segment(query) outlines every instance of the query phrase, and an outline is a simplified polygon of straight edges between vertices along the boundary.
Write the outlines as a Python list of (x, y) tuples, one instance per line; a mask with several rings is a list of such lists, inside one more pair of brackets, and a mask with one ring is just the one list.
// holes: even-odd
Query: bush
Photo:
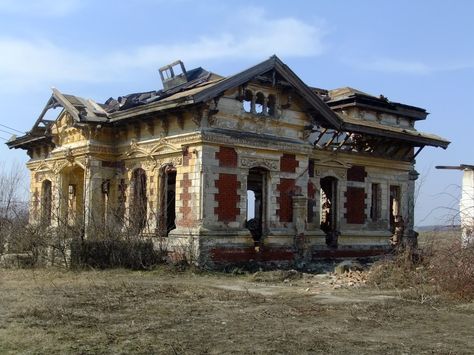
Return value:
[(427, 245), (423, 250), (399, 252), (374, 264), (371, 269), (368, 276), (368, 284), (383, 288), (409, 289), (418, 297), (433, 297), (440, 294), (451, 298), (468, 301), (474, 300), (474, 245), (463, 249), (459, 240), (449, 244)]
[(465, 300), (474, 300), (474, 246), (462, 248), (459, 242), (442, 249), (434, 253), (430, 259), (428, 271), (431, 278), (430, 281), (438, 288), (440, 292), (444, 293), (454, 298)]
[(72, 267), (82, 267), (86, 266), (103, 269), (107, 268), (122, 267), (136, 270), (143, 269), (148, 269), (162, 262), (163, 258), (160, 252), (156, 251), (152, 241), (148, 240), (120, 240), (116, 239), (96, 240), (83, 240), (76, 238), (71, 245), (71, 263)]

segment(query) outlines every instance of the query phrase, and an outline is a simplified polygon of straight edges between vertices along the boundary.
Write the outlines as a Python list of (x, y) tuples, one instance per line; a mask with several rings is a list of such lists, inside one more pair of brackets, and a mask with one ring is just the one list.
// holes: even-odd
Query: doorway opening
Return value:
[(259, 245), (265, 232), (266, 218), (266, 206), (265, 202), (266, 198), (266, 186), (268, 171), (262, 168), (253, 168), (249, 170), (249, 174), (247, 180), (247, 218), (245, 227), (250, 231), (255, 244), (257, 247)]
[(321, 179), (320, 183), (321, 189), (321, 209), (320, 213), (321, 219), (320, 227), (326, 234), (326, 244), (331, 247), (337, 247), (337, 239), (338, 235), (337, 226), (337, 208), (338, 210), (337, 201), (337, 179), (334, 177), (326, 177)]

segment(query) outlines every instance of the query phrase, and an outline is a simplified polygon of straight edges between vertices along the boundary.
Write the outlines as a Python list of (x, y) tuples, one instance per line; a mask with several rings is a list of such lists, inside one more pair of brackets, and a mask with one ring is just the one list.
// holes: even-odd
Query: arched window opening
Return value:
[(248, 90), (245, 90), (245, 92), (243, 102), (243, 107), (244, 111), (248, 113), (252, 113), (253, 111), (252, 107), (253, 103), (253, 95), (252, 91)]
[(166, 165), (162, 170), (161, 181), (161, 206), (159, 226), (160, 234), (163, 236), (167, 236), (170, 232), (176, 228), (176, 168), (170, 165)]
[(50, 180), (45, 180), (42, 182), (41, 197), (41, 222), (44, 226), (48, 226), (51, 224), (52, 204), (52, 184)]
[(337, 201), (337, 179), (333, 177), (326, 177), (320, 180), (321, 190), (320, 194), (321, 198), (321, 222), (320, 227), (326, 234), (326, 242), (328, 246), (333, 247), (337, 247), (337, 238), (338, 234), (337, 227), (337, 208), (338, 210)]
[(255, 113), (258, 114), (262, 114), (264, 113), (265, 103), (265, 97), (262, 92), (258, 92), (256, 95), (255, 106)]
[(130, 223), (133, 230), (138, 233), (145, 228), (147, 219), (147, 207), (146, 184), (146, 174), (144, 170), (139, 168), (134, 170), (132, 176), (132, 199), (130, 207)]
[(276, 99), (274, 95), (270, 95), (268, 96), (267, 107), (267, 112), (269, 116), (275, 116), (276, 114)]

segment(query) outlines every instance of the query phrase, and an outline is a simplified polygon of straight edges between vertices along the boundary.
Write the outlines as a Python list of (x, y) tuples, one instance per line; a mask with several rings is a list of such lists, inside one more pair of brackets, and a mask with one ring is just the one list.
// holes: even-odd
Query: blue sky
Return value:
[[(438, 134), (453, 141), (447, 151), (427, 147), (416, 159), (422, 182), (416, 208), (416, 223), (420, 225), (445, 223), (454, 213), (445, 207), (454, 207), (461, 180), (461, 172), (434, 170), (435, 165), (467, 163), (474, 164), (473, 150), (474, 114), (471, 105), (474, 100), (474, 48), (473, 1), (257, 1), (187, 1), (141, 0), (133, 1), (51, 0), (0, 0), (0, 94), (2, 98), (0, 124), (24, 131), (30, 129), (49, 97), (51, 87), (102, 102), (109, 98), (133, 92), (152, 90), (162, 87), (156, 69), (176, 59), (182, 59), (188, 68), (199, 66), (223, 75), (233, 74), (276, 54), (296, 72), (307, 84), (327, 89), (350, 86), (375, 95), (383, 94), (392, 100), (426, 108), (430, 113), (427, 120), (417, 125), (417, 129)], [(23, 151), (10, 151), (1, 144), (0, 161), (8, 166), (14, 162), (23, 163), (28, 159)], [(0, 137), (9, 138), (8, 130), (1, 126)]]

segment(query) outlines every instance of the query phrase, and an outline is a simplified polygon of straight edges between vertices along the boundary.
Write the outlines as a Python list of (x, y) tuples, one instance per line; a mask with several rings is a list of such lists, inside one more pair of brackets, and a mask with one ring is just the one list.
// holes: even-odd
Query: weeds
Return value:
[(379, 288), (400, 289), (405, 298), (416, 299), (422, 303), (432, 303), (438, 299), (440, 295), (448, 298), (469, 301), (474, 300), (474, 246), (462, 247), (459, 239), (455, 239), (449, 243), (445, 242), (439, 244), (427, 243), (424, 248), (416, 251), (407, 250), (396, 253), (374, 264), (369, 272), (368, 284)]

